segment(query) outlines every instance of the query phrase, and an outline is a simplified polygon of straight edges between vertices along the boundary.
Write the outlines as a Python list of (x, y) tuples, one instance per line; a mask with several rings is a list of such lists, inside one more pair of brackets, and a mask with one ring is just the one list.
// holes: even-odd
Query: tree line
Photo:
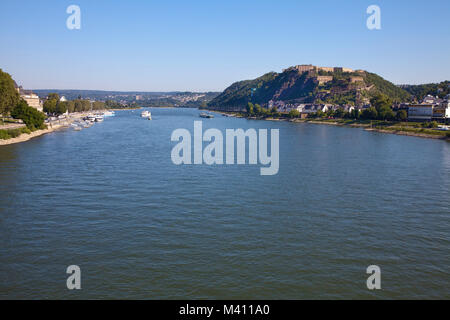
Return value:
[(94, 110), (103, 110), (106, 108), (106, 104), (104, 102), (98, 101), (91, 102), (90, 100), (84, 100), (79, 97), (78, 99), (69, 101), (61, 101), (60, 96), (56, 93), (50, 93), (48, 96), (46, 101), (44, 102), (43, 111), (48, 114), (59, 115), (63, 114), (67, 112), (71, 113), (76, 112), (84, 112)]

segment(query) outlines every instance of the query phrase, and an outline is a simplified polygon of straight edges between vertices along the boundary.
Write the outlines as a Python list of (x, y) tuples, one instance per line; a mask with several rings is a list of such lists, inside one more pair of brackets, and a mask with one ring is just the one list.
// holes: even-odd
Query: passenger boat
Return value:
[(149, 120), (152, 120), (151, 112), (149, 111), (144, 111), (141, 113), (141, 117), (146, 118)]

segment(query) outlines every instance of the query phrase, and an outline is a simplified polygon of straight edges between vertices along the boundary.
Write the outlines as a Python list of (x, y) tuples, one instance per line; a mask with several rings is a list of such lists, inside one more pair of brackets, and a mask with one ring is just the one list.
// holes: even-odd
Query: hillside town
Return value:
[[(429, 95), (428, 95), (419, 103), (410, 103), (392, 104), (392, 111), (406, 110), (408, 120), (415, 121), (430, 121), (447, 122), (450, 118), (450, 95), (445, 96), (443, 99)], [(322, 104), (296, 104), (286, 103), (282, 101), (275, 101), (271, 100), (268, 104), (268, 109), (276, 108), (278, 112), (284, 113), (288, 113), (294, 110), (298, 111), (300, 115), (299, 118), (306, 119), (310, 115), (319, 112), (324, 112), (341, 110), (346, 113), (350, 113), (357, 109), (360, 114), (366, 109), (370, 108), (372, 104), (367, 104), (363, 106), (342, 105)]]
[[(447, 122), (450, 118), (450, 93), (443, 98), (440, 98), (436, 96), (428, 95), (417, 103), (393, 103), (391, 107), (393, 111), (405, 110), (407, 114), (407, 119), (411, 121), (428, 121)], [(309, 77), (316, 83), (321, 86), (334, 80), (333, 74), (347, 75), (350, 84), (360, 85), (356, 89), (358, 95), (363, 90), (370, 92), (374, 87), (374, 85), (368, 85), (364, 83), (365, 70), (354, 70), (350, 68), (336, 67), (325, 67), (310, 65), (299, 65), (282, 70), (284, 73), (294, 71), (300, 74), (305, 74)], [(320, 112), (325, 113), (331, 111), (336, 111), (340, 110), (346, 113), (351, 113), (357, 111), (361, 113), (372, 106), (368, 97), (361, 100), (363, 101), (362, 105), (315, 103), (296, 103), (289, 101), (277, 100), (273, 99), (263, 106), (269, 109), (275, 109), (281, 113), (288, 113), (294, 110), (299, 113), (299, 118), (306, 119), (311, 115)], [(275, 97), (280, 95), (276, 92)]]

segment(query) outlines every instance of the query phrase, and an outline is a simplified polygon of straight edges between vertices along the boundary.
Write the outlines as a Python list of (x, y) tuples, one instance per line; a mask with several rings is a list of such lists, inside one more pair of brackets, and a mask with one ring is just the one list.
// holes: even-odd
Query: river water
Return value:
[[(450, 144), (443, 141), (368, 132), (362, 129), (229, 118), (218, 115), (213, 119), (203, 119), (203, 128), (280, 129), (280, 166), (278, 175), (260, 176), (260, 165), (174, 165), (171, 160), (171, 133), (179, 127), (193, 131), (194, 121), (200, 120), (198, 109), (152, 109), (153, 122), (140, 118), (140, 111), (117, 111), (115, 116), (80, 132), (69, 129), (49, 134), (24, 143), (0, 147), (0, 298), (39, 299), (300, 299), (344, 299), (449, 298), (450, 234)], [(68, 265), (78, 265), (81, 269), (81, 290), (68, 290), (66, 285)], [(381, 268), (381, 290), (368, 290), (366, 268), (375, 264)]]

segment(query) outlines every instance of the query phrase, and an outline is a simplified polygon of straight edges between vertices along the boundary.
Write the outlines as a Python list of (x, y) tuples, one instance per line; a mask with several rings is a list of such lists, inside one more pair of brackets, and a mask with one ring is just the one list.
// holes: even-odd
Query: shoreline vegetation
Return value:
[(243, 112), (230, 112), (210, 110), (209, 111), (224, 115), (239, 118), (244, 118), (250, 120), (281, 121), (312, 124), (329, 125), (356, 128), (361, 128), (368, 131), (417, 137), (446, 140), (450, 142), (450, 131), (440, 130), (435, 130), (431, 128), (426, 128), (422, 126), (426, 123), (412, 122), (391, 121), (377, 120), (345, 119), (340, 118), (328, 119), (309, 118), (305, 119), (293, 118), (289, 118), (288, 115), (284, 116), (251, 116)]
[[(9, 129), (1, 129), (0, 125), (0, 146), (9, 145), (28, 141), (34, 138), (56, 131), (69, 127), (74, 122), (87, 116), (89, 113), (72, 113), (67, 118), (47, 123), (44, 127), (33, 131), (28, 129), (25, 125), (19, 128)], [(1, 136), (6, 134), (4, 133), (9, 134), (9, 137)]]

